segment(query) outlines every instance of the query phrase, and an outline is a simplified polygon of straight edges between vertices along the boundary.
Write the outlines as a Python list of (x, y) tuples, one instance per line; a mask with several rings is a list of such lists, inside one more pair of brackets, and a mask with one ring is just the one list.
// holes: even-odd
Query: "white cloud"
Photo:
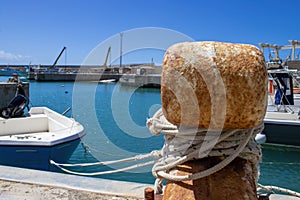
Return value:
[(2, 59), (12, 61), (17, 61), (21, 60), (25, 58), (29, 58), (29, 56), (26, 56), (18, 54), (14, 54), (6, 52), (2, 50), (0, 50), (0, 59)]

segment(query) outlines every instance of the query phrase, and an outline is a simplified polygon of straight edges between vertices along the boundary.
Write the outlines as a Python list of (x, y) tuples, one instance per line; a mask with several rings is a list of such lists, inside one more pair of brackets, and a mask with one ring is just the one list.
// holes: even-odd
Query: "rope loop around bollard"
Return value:
[[(211, 139), (215, 139), (215, 137), (205, 137), (208, 133), (208, 129), (199, 129), (193, 132), (189, 132), (190, 130), (179, 129), (174, 125), (167, 121), (163, 114), (162, 108), (155, 113), (153, 117), (147, 120), (147, 126), (152, 133), (156, 135), (161, 134), (165, 134), (165, 143), (162, 149), (162, 156), (154, 165), (152, 169), (153, 176), (160, 180), (155, 182), (155, 189), (156, 193), (161, 193), (162, 184), (163, 179), (174, 181), (182, 181), (199, 179), (210, 175), (222, 169), (237, 157), (241, 157), (248, 160), (253, 163), (257, 164), (259, 162), (261, 155), (261, 150), (254, 140), (255, 135), (263, 130), (264, 126), (263, 123), (254, 128), (246, 129), (226, 130), (221, 132), (216, 143), (209, 141)], [(201, 159), (209, 156), (225, 157), (222, 161), (209, 169), (189, 175), (173, 175), (170, 171), (179, 165), (191, 160)]]

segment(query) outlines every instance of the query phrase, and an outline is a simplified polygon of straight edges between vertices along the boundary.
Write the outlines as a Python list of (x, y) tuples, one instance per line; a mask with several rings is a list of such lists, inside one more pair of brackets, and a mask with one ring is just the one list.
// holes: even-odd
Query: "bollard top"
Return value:
[(236, 44), (210, 41), (208, 42), (188, 42), (176, 44), (167, 49), (164, 58), (162, 66), (162, 78), (161, 83), (162, 105), (164, 114), (169, 122), (178, 126), (187, 126), (218, 129), (242, 129), (255, 127), (262, 122), (266, 111), (267, 101), (267, 74), (264, 57), (262, 53), (257, 47), (247, 44)]

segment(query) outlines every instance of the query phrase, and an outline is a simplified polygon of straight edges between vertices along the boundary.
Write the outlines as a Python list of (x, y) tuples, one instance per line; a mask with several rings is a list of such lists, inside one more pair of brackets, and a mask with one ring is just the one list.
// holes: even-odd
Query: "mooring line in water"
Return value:
[(259, 164), (273, 165), (278, 165), (276, 164), (285, 165), (300, 165), (300, 163), (296, 162), (297, 163), (294, 163), (290, 162), (292, 163), (278, 162), (262, 162)]
[(82, 138), (81, 143), (82, 145), (85, 150), (85, 152), (90, 151), (88, 152), (94, 151), (98, 153), (100, 153), (106, 155), (113, 156), (113, 154), (102, 151), (100, 151), (96, 149), (91, 147), (84, 142)]
[(262, 190), (264, 190), (268, 192), (269, 192), (269, 194), (275, 193), (273, 192), (276, 191), (288, 194), (289, 195), (293, 195), (291, 196), (299, 197), (300, 199), (300, 193), (284, 188), (283, 188), (276, 186), (264, 186), (260, 184), (258, 184), (258, 188), (257, 190), (258, 192)]
[(116, 173), (123, 172), (135, 169), (146, 166), (154, 164), (154, 161), (150, 161), (143, 163), (137, 164), (130, 166), (118, 169), (106, 171), (97, 172), (89, 173), (85, 173), (72, 171), (67, 169), (56, 163), (52, 160), (50, 160), (50, 163), (56, 166), (62, 170), (63, 171), (67, 173), (69, 173), (74, 175), (89, 176), (96, 176), (110, 174)]
[(71, 107), (68, 107), (62, 114), (62, 115), (66, 115), (71, 109)]

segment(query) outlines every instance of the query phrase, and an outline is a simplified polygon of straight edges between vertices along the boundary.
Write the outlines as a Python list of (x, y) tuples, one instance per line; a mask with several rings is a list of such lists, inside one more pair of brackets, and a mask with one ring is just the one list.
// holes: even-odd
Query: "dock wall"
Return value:
[(111, 79), (119, 80), (120, 75), (119, 74), (115, 74), (97, 73), (36, 73), (34, 79), (37, 81), (97, 81)]

